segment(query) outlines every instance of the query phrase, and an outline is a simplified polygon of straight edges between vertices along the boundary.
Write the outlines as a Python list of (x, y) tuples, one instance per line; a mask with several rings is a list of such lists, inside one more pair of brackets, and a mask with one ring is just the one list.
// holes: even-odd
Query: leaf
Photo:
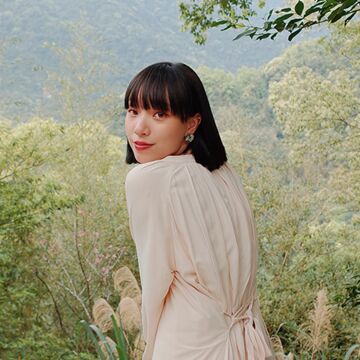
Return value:
[(350, 16), (345, 19), (345, 24), (346, 26), (348, 22), (355, 16), (356, 12), (353, 12)]
[(269, 22), (267, 21), (265, 22), (263, 27), (265, 31), (266, 31), (270, 30), (272, 26), (272, 22)]
[[(332, 8), (337, 5), (338, 5), (338, 4), (337, 0), (327, 0), (322, 4), (322, 8)], [(317, 3), (316, 5), (318, 5)]]
[(306, 17), (311, 14), (317, 12), (322, 8), (317, 6), (315, 6), (315, 5), (311, 7), (306, 10), (303, 16), (304, 17)]
[(276, 22), (280, 21), (280, 22), (285, 20), (293, 16), (294, 15), (292, 12), (291, 14), (287, 14), (283, 15), (273, 21)]
[(347, 351), (345, 355), (344, 360), (349, 360), (353, 352), (356, 348), (360, 347), (360, 345), (358, 344), (354, 344), (356, 345), (351, 346), (348, 351)]
[(283, 8), (281, 9), (275, 12), (278, 12), (276, 13), (285, 12), (289, 12), (293, 10), (290, 8)]
[(268, 21), (271, 17), (274, 9), (273, 10), (272, 8), (268, 14), (267, 19)]
[(219, 30), (223, 31), (227, 30), (232, 27), (231, 23), (230, 25), (228, 25), (225, 27)]
[(331, 11), (333, 11), (331, 10), (339, 4), (335, 2), (337, 1), (331, 0), (327, 0), (324, 4), (319, 11), (318, 21), (319, 20), (321, 20), (324, 16), (326, 14)]
[(116, 346), (119, 357), (119, 360), (128, 360), (127, 357), (127, 346), (125, 340), (124, 334), (123, 333), (123, 329), (121, 325), (121, 317), (120, 320), (120, 327), (117, 323), (115, 317), (111, 314), (111, 318), (113, 325), (113, 329), (116, 342)]
[(109, 356), (109, 360), (115, 360), (113, 354), (112, 350), (105, 337), (101, 330), (96, 326), (94, 325), (89, 325), (90, 329), (95, 332), (103, 344), (107, 351)]
[(255, 39), (260, 40), (267, 38), (272, 34), (269, 33), (264, 33), (262, 34)]
[(332, 23), (336, 22), (338, 20), (342, 17), (347, 14), (340, 6), (339, 8), (338, 8), (332, 12), (331, 13), (328, 17), (328, 21), (330, 21)]
[(332, 11), (328, 17), (328, 21), (330, 21), (336, 16), (339, 11), (341, 11), (340, 8), (341, 7), (337, 7), (336, 9)]
[(347, 13), (346, 11), (343, 11), (339, 13), (331, 20), (331, 23), (333, 23), (337, 21), (344, 16), (348, 14)]
[(288, 41), (291, 41), (295, 36), (301, 32), (302, 28), (298, 29), (292, 32), (291, 33), (288, 38)]
[(241, 23), (238, 23), (234, 26), (236, 29), (243, 28), (245, 27), (245, 24)]
[(353, 5), (360, 0), (345, 0), (341, 7), (343, 9), (345, 9), (352, 6)]
[(80, 323), (83, 325), (91, 339), (100, 358), (100, 360), (106, 360), (105, 356), (99, 345), (99, 344), (96, 338), (93, 333), (93, 332), (89, 326), (89, 325), (85, 320), (81, 320)]
[(283, 31), (285, 27), (285, 23), (283, 22), (278, 22), (274, 27), (278, 32), (282, 32)]
[(298, 14), (300, 17), (302, 13), (304, 8), (304, 3), (300, 0), (299, 0), (295, 6), (295, 10), (296, 14)]
[(250, 36), (250, 34), (254, 33), (255, 35), (256, 31), (257, 30), (250, 29), (248, 29), (243, 32), (237, 35), (233, 40), (233, 41), (237, 40), (242, 37), (245, 36)]
[(266, 0), (258, 0), (258, 6), (260, 9), (264, 8), (266, 4), (265, 1)]
[(256, 33), (257, 32), (252, 32), (254, 33), (250, 33), (249, 36), (251, 39), (253, 38)]
[(303, 20), (302, 18), (291, 19), (287, 24), (286, 27), (287, 30), (292, 30), (294, 28), (298, 27), (298, 25), (296, 25), (296, 23)]
[(309, 27), (315, 24), (317, 24), (317, 21), (307, 21), (309, 22), (305, 22), (303, 25), (303, 28)]
[(227, 23), (227, 20), (218, 20), (220, 21), (215, 21), (211, 23), (212, 28), (213, 27), (216, 27), (220, 25), (223, 25)]
[(270, 38), (273, 40), (278, 34), (277, 32), (273, 34)]

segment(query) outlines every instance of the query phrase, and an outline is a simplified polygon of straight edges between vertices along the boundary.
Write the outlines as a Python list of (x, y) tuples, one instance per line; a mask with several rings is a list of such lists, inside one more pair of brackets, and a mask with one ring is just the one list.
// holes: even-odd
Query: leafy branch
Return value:
[[(286, 31), (289, 33), (288, 40), (290, 41), (303, 30), (322, 23), (334, 23), (342, 19), (345, 25), (354, 18), (356, 14), (360, 11), (360, 0), (315, 0), (312, 5), (305, 9), (305, 3), (301, 0), (297, 1), (294, 7), (287, 7), (276, 10), (272, 8), (263, 19), (264, 21), (261, 26), (252, 26), (250, 19), (257, 15), (250, 1), (246, 0), (240, 1), (232, 0), (222, 1), (224, 0), (200, 1), (192, 0), (186, 3), (183, 1), (179, 4), (180, 12), (180, 16), (183, 21), (183, 30), (189, 30), (194, 35), (196, 44), (204, 44), (206, 40), (205, 31), (211, 28), (222, 27), (221, 32), (230, 29), (244, 29), (232, 40), (237, 40), (245, 36), (259, 40), (268, 38), (273, 39), (280, 33)], [(260, 7), (264, 7), (264, 3), (260, 3)]]
[[(251, 26), (247, 26), (245, 30), (234, 38), (234, 41), (244, 36), (248, 36), (257, 40), (261, 40), (267, 38), (274, 39), (280, 32), (287, 31), (290, 33), (288, 40), (290, 41), (304, 29), (323, 23), (334, 23), (343, 18), (345, 26), (360, 10), (360, 0), (344, 0), (340, 1), (334, 0), (319, 0), (305, 10), (305, 6), (303, 1), (299, 0), (293, 8), (287, 7), (275, 11), (278, 16), (272, 19), (274, 9), (271, 9), (262, 27)], [(317, 17), (314, 19), (314, 14)]]

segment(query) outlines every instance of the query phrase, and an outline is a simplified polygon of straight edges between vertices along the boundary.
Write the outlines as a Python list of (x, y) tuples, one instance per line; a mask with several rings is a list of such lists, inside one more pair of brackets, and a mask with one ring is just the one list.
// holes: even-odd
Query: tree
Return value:
[[(135, 247), (129, 235), (123, 185), (126, 173), (122, 150), (124, 143), (120, 138), (109, 134), (106, 127), (95, 121), (81, 122), (71, 125), (62, 125), (50, 120), (35, 118), (25, 124), (11, 129), (10, 123), (0, 122), (0, 300), (3, 305), (0, 310), (0, 358), (14, 359), (19, 357), (33, 359), (53, 359), (55, 354), (60, 356), (71, 349), (78, 354), (89, 348), (78, 320), (85, 319), (92, 321), (91, 308), (97, 296), (104, 296), (109, 301), (113, 301), (111, 270), (121, 261), (138, 274), (134, 261)], [(76, 359), (85, 359), (77, 355)]]
[[(310, 358), (316, 349), (318, 357), (341, 359), (346, 351), (357, 341), (359, 318), (358, 311), (359, 295), (359, 282), (356, 276), (359, 272), (360, 264), (358, 259), (360, 214), (359, 209), (359, 161), (357, 156), (359, 147), (359, 85), (358, 28), (355, 22), (342, 29), (332, 27), (333, 33), (330, 39), (300, 43), (288, 49), (279, 57), (257, 71), (265, 77), (268, 87), (264, 101), (270, 104), (274, 119), (274, 129), (259, 126), (240, 107), (231, 109), (228, 104), (239, 95), (243, 97), (246, 81), (246, 73), (242, 72), (239, 80), (223, 75), (226, 86), (217, 77), (218, 88), (223, 89), (224, 104), (229, 109), (219, 112), (220, 122), (224, 120), (228, 129), (222, 131), (221, 135), (228, 153), (230, 162), (240, 174), (254, 209), (260, 250), (260, 264), (258, 276), (259, 295), (264, 317), (271, 333), (276, 335), (281, 343), (283, 352), (296, 354), (300, 358)], [(323, 287), (327, 287), (330, 302), (334, 308), (333, 328), (326, 333), (330, 342), (321, 349), (316, 348), (317, 336), (307, 337), (308, 342), (300, 336), (307, 313), (316, 294)], [(234, 88), (236, 83), (242, 84), (240, 93)], [(208, 86), (211, 79), (209, 74), (205, 81)], [(277, 129), (279, 136), (273, 134)], [(235, 104), (242, 105), (242, 100)]]
[(49, 115), (67, 123), (74, 123), (89, 120), (100, 121), (105, 124), (111, 125), (115, 117), (119, 116), (119, 97), (118, 92), (113, 85), (109, 85), (114, 74), (114, 61), (113, 56), (109, 51), (104, 49), (104, 40), (100, 35), (96, 34), (93, 26), (86, 22), (83, 15), (79, 21), (66, 22), (64, 26), (68, 33), (70, 41), (66, 48), (54, 42), (45, 42), (43, 47), (52, 49), (58, 63), (53, 69), (47, 69), (47, 78), (43, 87), (45, 98), (42, 105), (44, 109), (50, 109)]
[[(315, 0), (306, 7), (302, 0), (298, 0), (293, 6), (279, 9), (271, 9), (263, 19), (263, 23), (259, 26), (252, 24), (251, 19), (257, 15), (250, 0), (217, 0), (203, 1), (191, 0), (188, 2), (180, 2), (180, 12), (182, 20), (184, 21), (183, 28), (190, 31), (195, 36), (195, 42), (202, 44), (207, 40), (205, 34), (208, 29), (222, 26), (221, 30), (236, 29), (244, 30), (233, 39), (236, 40), (244, 36), (248, 36), (257, 40), (261, 40), (269, 37), (273, 39), (280, 33), (284, 31), (289, 33), (288, 40), (290, 41), (303, 30), (318, 24), (325, 23), (335, 23), (341, 19), (345, 25), (354, 18), (356, 14), (360, 11), (360, 0)], [(259, 0), (259, 7), (262, 8), (265, 4), (264, 0)]]
[[(64, 188), (58, 183), (39, 175), (39, 170), (53, 155), (51, 148), (44, 151), (47, 145), (55, 135), (55, 130), (48, 127), (40, 130), (32, 126), (11, 129), (10, 123), (1, 122), (0, 127), (0, 299), (1, 304), (0, 313), (0, 331), (2, 335), (0, 341), (0, 358), (13, 359), (17, 358), (40, 359), (48, 359), (53, 358), (54, 353), (63, 353), (68, 345), (67, 341), (55, 335), (55, 331), (49, 331), (52, 327), (64, 334), (63, 319), (58, 307), (58, 301), (45, 286), (49, 269), (43, 261), (44, 250), (40, 245), (41, 240), (36, 237), (36, 230), (41, 226), (48, 226), (55, 211), (73, 206), (78, 200), (74, 197), (64, 195)], [(50, 317), (54, 306), (54, 319)]]

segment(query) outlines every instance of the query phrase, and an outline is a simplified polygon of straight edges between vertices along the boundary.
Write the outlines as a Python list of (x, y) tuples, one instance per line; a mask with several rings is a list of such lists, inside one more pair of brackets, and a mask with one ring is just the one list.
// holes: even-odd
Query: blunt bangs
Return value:
[(124, 104), (126, 110), (130, 107), (141, 108), (147, 110), (151, 108), (171, 113), (176, 116), (179, 116), (183, 122), (184, 122), (198, 111), (195, 107), (196, 99), (194, 99), (194, 91), (191, 91), (180, 71), (177, 71), (176, 66), (170, 63), (160, 63), (148, 67), (143, 70), (131, 81), (125, 94)]

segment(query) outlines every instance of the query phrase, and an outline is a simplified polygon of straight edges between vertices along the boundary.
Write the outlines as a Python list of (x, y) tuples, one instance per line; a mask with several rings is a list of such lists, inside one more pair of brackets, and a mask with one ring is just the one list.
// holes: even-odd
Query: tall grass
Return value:
[(100, 298), (95, 301), (92, 311), (92, 315), (94, 324), (90, 324), (83, 320), (81, 322), (94, 345), (100, 360), (140, 360), (145, 346), (141, 330), (141, 315), (140, 311), (141, 303), (141, 291), (134, 276), (127, 267), (123, 267), (114, 273), (113, 279), (115, 288), (120, 295), (120, 301), (115, 311), (105, 299)]

